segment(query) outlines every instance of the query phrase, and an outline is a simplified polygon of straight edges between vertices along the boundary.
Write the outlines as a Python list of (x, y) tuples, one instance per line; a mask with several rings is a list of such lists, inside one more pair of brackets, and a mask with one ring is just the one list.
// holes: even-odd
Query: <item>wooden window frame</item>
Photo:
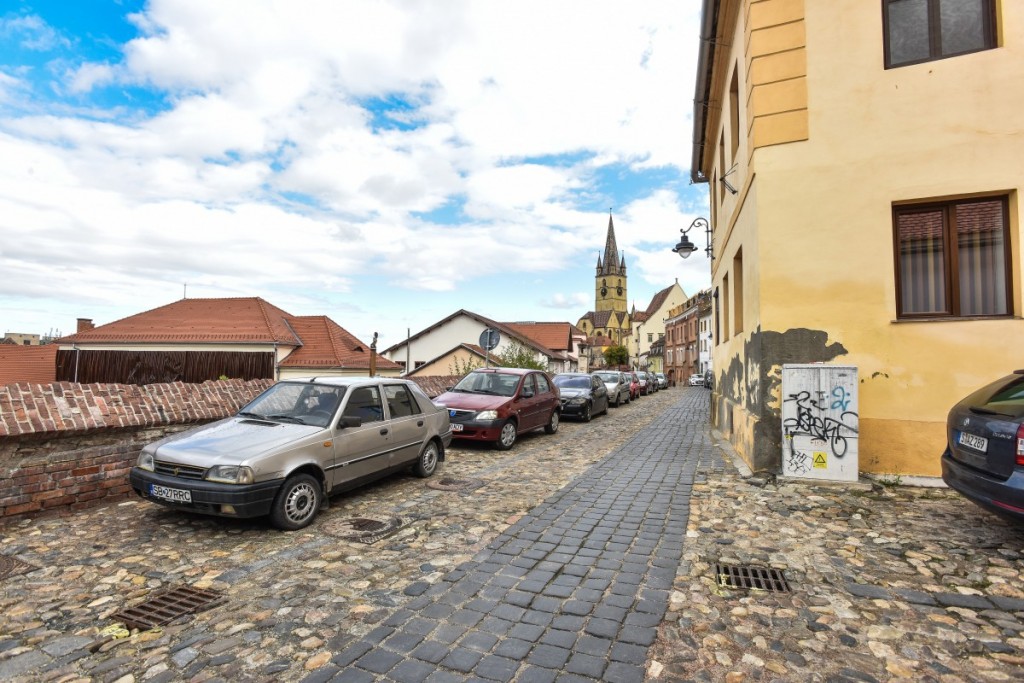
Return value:
[[(1009, 225), (1009, 197), (1006, 193), (988, 196), (977, 196), (950, 200), (900, 204), (892, 206), (892, 226), (897, 320), (969, 319), (1010, 318), (1014, 315), (1012, 252)], [(997, 314), (960, 315), (960, 300), (959, 271), (955, 208), (960, 205), (993, 200), (999, 200), (1002, 205), (1002, 222), (1005, 281), (1006, 312)], [(903, 214), (917, 213), (928, 210), (941, 211), (943, 215), (942, 237), (943, 247), (943, 264), (945, 269), (944, 290), (948, 310), (944, 312), (908, 313), (903, 312), (902, 285), (902, 275), (900, 265), (900, 240), (898, 228), (898, 217)]]
[(884, 59), (885, 70), (945, 59), (992, 49), (998, 47), (997, 17), (995, 0), (982, 0), (982, 18), (986, 44), (979, 48), (955, 53), (943, 54), (941, 48), (941, 27), (939, 5), (940, 0), (926, 0), (928, 11), (928, 30), (929, 56), (922, 59), (892, 64), (891, 57), (889, 16), (889, 5), (900, 0), (882, 0)]

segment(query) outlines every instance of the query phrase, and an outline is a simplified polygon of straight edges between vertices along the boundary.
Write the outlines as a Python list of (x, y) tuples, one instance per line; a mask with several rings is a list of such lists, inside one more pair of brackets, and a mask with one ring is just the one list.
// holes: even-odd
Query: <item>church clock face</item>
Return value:
[(602, 297), (606, 297), (607, 295), (607, 291), (608, 291), (606, 287), (602, 287), (600, 291)]
[(623, 293), (623, 288), (620, 286), (616, 289), (617, 293), (620, 297)]

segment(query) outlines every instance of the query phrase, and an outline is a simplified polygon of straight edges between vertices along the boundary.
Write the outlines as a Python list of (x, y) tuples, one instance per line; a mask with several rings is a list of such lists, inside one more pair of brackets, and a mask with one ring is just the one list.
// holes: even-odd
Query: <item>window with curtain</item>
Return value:
[(891, 68), (946, 58), (996, 47), (996, 28), (995, 5), (994, 0), (883, 0), (883, 16), (885, 36), (885, 68)]
[(1007, 316), (1011, 313), (1008, 219), (1008, 201), (1006, 196), (894, 207), (894, 237), (896, 252), (898, 318)]

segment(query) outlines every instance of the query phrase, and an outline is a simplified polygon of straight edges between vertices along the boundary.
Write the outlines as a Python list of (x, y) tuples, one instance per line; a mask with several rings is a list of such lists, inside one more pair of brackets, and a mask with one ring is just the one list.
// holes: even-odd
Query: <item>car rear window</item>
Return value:
[(972, 407), (1017, 418), (1024, 417), (1024, 375), (1013, 374), (989, 385), (968, 397), (965, 401)]

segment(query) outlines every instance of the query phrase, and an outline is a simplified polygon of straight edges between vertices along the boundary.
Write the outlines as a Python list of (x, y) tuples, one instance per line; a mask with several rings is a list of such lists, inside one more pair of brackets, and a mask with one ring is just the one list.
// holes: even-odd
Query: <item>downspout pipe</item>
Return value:
[(703, 0), (700, 44), (695, 85), (693, 120), (693, 145), (691, 161), (691, 183), (706, 183), (709, 179), (703, 175), (703, 160), (706, 141), (707, 114), (710, 103), (711, 76), (713, 71), (717, 32), (717, 20), (722, 0)]

